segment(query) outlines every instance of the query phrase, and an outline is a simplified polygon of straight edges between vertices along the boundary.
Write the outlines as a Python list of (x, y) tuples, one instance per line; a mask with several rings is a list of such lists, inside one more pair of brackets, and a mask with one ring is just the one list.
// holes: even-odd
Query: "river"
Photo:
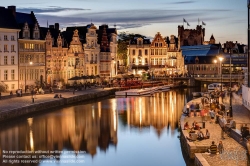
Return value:
[(191, 95), (192, 89), (177, 90), (179, 89), (165, 92), (157, 93), (153, 96), (138, 97), (118, 98), (110, 97), (90, 102), (86, 102), (71, 106), (54, 110), (50, 110), (43, 113), (28, 116), (6, 122), (0, 126), (1, 159), (4, 165), (15, 165), (58, 166), (62, 165), (107, 166), (136, 166), (140, 165), (147, 166), (174, 166), (191, 165), (189, 161), (185, 161), (180, 144), (178, 126), (180, 117), (185, 103), (191, 99)]

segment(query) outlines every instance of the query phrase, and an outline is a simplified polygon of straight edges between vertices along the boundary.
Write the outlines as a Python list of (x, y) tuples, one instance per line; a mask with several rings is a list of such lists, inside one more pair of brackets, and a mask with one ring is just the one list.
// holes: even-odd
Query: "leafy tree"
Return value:
[(8, 86), (3, 84), (0, 84), (0, 92), (6, 92), (7, 90)]

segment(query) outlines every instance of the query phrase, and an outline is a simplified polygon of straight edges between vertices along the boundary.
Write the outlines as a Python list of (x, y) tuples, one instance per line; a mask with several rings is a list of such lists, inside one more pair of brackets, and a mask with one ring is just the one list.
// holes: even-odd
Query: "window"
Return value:
[(15, 84), (11, 84), (11, 89), (14, 90), (15, 88)]
[(11, 80), (14, 80), (15, 78), (15, 70), (11, 70)]
[(139, 50), (139, 56), (142, 56), (142, 52), (143, 51)]
[(4, 45), (4, 52), (8, 52), (8, 46), (6, 45)]
[(25, 38), (28, 38), (28, 32), (25, 32), (24, 35)]
[(145, 50), (145, 55), (148, 55), (148, 50)]
[(13, 60), (15, 60), (13, 55), (12, 57), (11, 55), (11, 65), (14, 65), (15, 63), (15, 61)]
[(39, 69), (35, 69), (35, 79), (38, 79), (39, 77)]
[(35, 32), (35, 39), (38, 39), (38, 32)]
[(11, 45), (11, 52), (15, 52), (15, 48), (14, 45)]
[(154, 49), (151, 50), (151, 55), (154, 55)]
[(148, 61), (148, 60), (149, 59), (145, 58), (145, 62), (147, 65)]
[(15, 40), (14, 36), (11, 36), (11, 41), (14, 41)]
[(8, 80), (8, 70), (4, 70), (4, 80)]
[(132, 50), (132, 55), (135, 55), (135, 50)]
[(34, 69), (30, 69), (30, 80), (33, 80), (34, 78)]
[(7, 35), (4, 35), (4, 40), (8, 40)]
[(4, 65), (7, 65), (7, 56), (4, 56)]

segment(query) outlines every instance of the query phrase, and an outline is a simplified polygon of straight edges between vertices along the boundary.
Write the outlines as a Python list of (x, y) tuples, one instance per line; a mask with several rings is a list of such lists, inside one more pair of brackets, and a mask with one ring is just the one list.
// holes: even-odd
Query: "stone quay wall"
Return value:
[(0, 116), (0, 121), (3, 121), (9, 119), (14, 118), (31, 113), (47, 110), (56, 108), (71, 104), (77, 103), (78, 102), (91, 100), (96, 99), (107, 96), (112, 95), (114, 95), (115, 91), (115, 89), (111, 89), (109, 90), (98, 92), (92, 92), (85, 94), (76, 95), (71, 97), (65, 98), (57, 98), (50, 101), (45, 102), (41, 102), (26, 106), (13, 109), (9, 110), (1, 111)]
[[(189, 157), (191, 159), (195, 159), (195, 153), (203, 153), (207, 152), (207, 149), (211, 146), (201, 145), (197, 145), (194, 143), (187, 140), (186, 137), (190, 135), (188, 134), (187, 130), (183, 130), (182, 127), (183, 125), (184, 127), (184, 120), (185, 116), (183, 114), (180, 120), (181, 130), (181, 134), (180, 138), (182, 146), (186, 153)], [(200, 119), (202, 119), (201, 117)]]

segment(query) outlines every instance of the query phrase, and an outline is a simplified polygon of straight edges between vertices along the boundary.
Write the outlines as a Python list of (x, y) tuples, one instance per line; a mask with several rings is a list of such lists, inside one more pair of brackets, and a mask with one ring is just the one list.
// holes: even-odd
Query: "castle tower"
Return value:
[(202, 45), (204, 41), (205, 32), (205, 28), (202, 28), (202, 25), (197, 25), (196, 29), (184, 29), (184, 27), (182, 26), (178, 26), (178, 36), (180, 36), (180, 46), (187, 46), (198, 45)]

